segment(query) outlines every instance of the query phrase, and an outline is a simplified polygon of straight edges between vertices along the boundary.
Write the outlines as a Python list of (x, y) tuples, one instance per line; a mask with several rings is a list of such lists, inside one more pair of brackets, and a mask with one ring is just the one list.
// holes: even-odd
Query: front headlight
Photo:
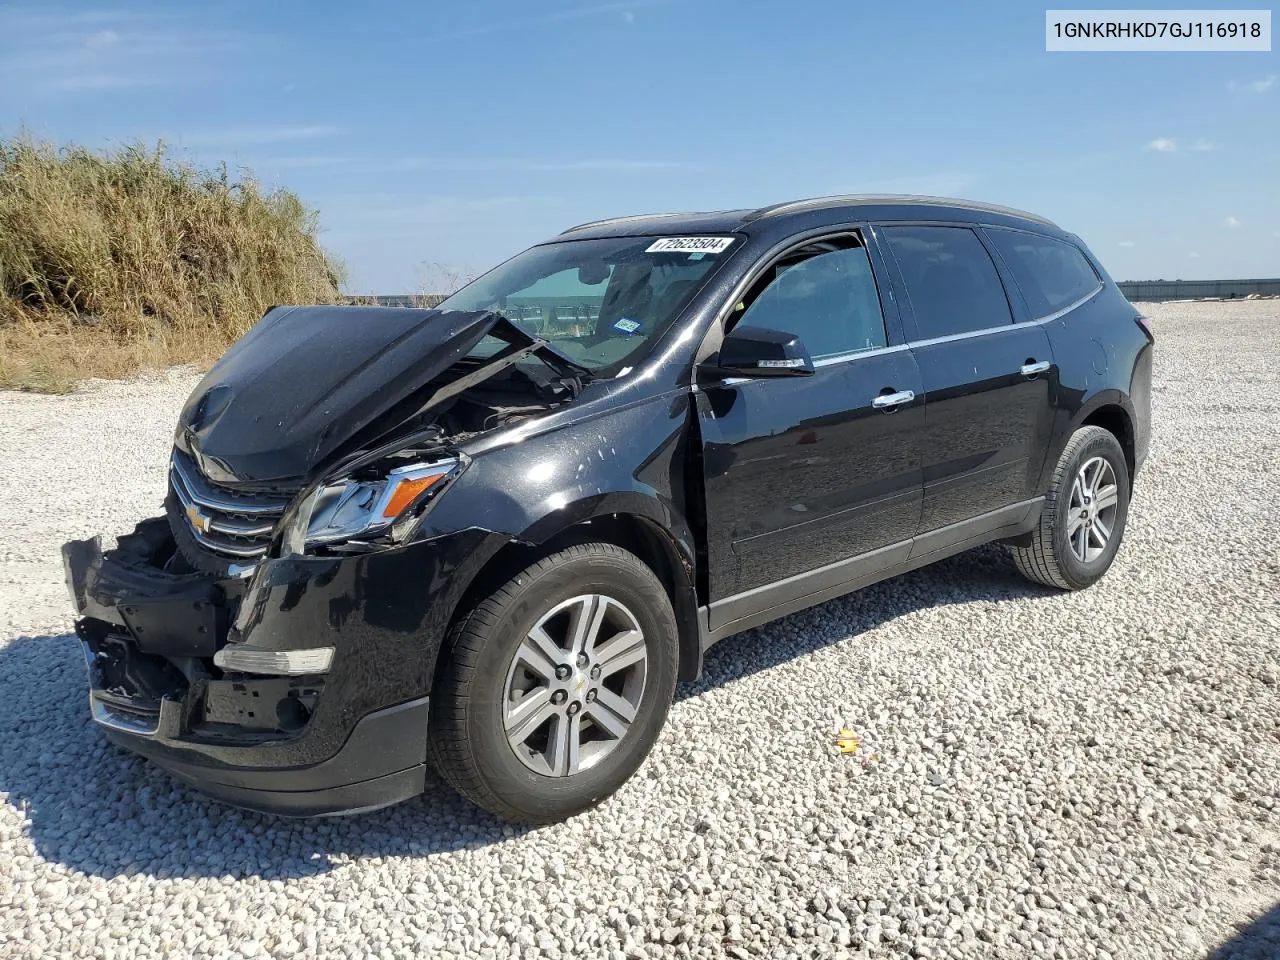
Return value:
[(396, 543), (404, 539), (421, 516), (426, 506), (460, 470), (462, 465), (456, 458), (427, 464), (417, 464), (393, 469), (381, 480), (346, 479), (319, 485), (307, 494), (287, 520), (282, 539), (282, 555), (301, 554), (312, 547), (380, 536)]

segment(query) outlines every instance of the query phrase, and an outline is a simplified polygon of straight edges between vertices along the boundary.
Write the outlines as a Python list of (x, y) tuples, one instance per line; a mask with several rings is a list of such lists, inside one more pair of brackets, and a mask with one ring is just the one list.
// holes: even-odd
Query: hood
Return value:
[(411, 397), (464, 356), (500, 323), (533, 346), (542, 344), (494, 313), (428, 310), (389, 307), (307, 306), (271, 308), (211, 369), (184, 405), (175, 442), (198, 459), (204, 472), (217, 482), (295, 483), (303, 479), (370, 423)]

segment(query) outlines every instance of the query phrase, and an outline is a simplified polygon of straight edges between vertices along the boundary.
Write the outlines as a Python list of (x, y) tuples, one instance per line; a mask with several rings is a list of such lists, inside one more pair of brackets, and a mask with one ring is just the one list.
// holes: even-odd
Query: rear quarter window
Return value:
[(987, 227), (987, 234), (1013, 273), (1028, 302), (1033, 317), (1042, 317), (1070, 306), (1097, 290), (1102, 283), (1089, 261), (1077, 247), (1070, 243), (1022, 231)]

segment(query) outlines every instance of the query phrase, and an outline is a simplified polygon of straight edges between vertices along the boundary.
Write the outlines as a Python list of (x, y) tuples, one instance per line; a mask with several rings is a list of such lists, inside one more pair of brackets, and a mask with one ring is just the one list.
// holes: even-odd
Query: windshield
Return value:
[[(672, 324), (713, 268), (727, 256), (734, 237), (673, 237), (613, 238), (559, 242), (530, 248), (463, 288), (440, 304), (438, 309), (467, 311), (486, 310), (497, 312), (531, 334), (547, 340), (564, 355), (599, 376), (612, 376), (639, 361), (651, 343)], [(471, 353), (485, 356), (502, 346), (493, 338), (486, 338)]]

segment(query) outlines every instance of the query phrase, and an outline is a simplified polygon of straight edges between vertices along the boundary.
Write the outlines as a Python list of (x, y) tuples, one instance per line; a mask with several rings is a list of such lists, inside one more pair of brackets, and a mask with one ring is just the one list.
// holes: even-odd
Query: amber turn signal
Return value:
[(395, 519), (423, 493), (447, 477), (448, 471), (418, 477), (401, 479), (396, 485), (383, 508), (382, 517), (386, 519)]

